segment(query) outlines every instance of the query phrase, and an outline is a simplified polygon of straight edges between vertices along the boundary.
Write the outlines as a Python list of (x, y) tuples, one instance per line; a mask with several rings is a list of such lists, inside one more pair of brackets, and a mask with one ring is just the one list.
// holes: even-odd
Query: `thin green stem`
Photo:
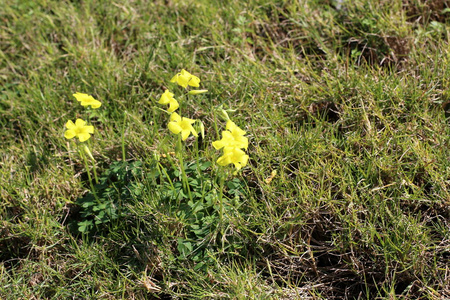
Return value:
[(196, 163), (198, 175), (201, 179), (202, 176), (200, 166), (200, 159), (199, 150), (198, 139), (197, 137), (194, 143), (196, 159)]
[(125, 111), (125, 115), (122, 126), (122, 131), (121, 133), (122, 137), (121, 141), (122, 153), (122, 160), (125, 161), (126, 161), (125, 144), (125, 126), (127, 118), (127, 115)]
[(213, 125), (216, 133), (217, 139), (220, 139), (220, 134), (217, 124), (217, 119), (216, 112), (217, 111), (213, 110), (213, 116), (214, 120)]
[(183, 150), (183, 144), (181, 138), (181, 134), (178, 135), (177, 145), (175, 150), (179, 160), (182, 177), (183, 187), (187, 190), (188, 194), (190, 200), (193, 201), (187, 176), (185, 171), (183, 157), (183, 153), (182, 148)]
[[(90, 166), (85, 153), (84, 154), (84, 150), (80, 150), (79, 148), (80, 157), (81, 156), (84, 162), (90, 185), (92, 191), (96, 200), (97, 200), (97, 197), (94, 184), (92, 178), (91, 173), (90, 175), (90, 170), (89, 168)], [(96, 174), (95, 171), (94, 174)]]
[[(93, 161), (92, 166), (94, 176), (95, 180), (96, 185), (97, 184), (99, 183), (98, 176), (96, 170), (96, 163), (92, 155), (93, 154), (90, 154)], [(89, 152), (91, 148), (92, 150), (92, 145), (90, 140), (88, 140), (88, 145), (86, 146), (85, 144), (85, 147), (88, 147), (88, 150)]]
[(220, 213), (219, 211), (220, 217), (220, 222), (222, 226), (223, 224), (224, 206), (223, 203), (223, 193), (225, 178), (224, 174), (221, 174), (219, 180), (219, 205)]
[(224, 201), (224, 193), (223, 195), (225, 179), (227, 176), (223, 168), (220, 168), (219, 173), (220, 173), (219, 182), (219, 224), (218, 228), (220, 233), (220, 237), (222, 245), (222, 249), (226, 248), (225, 247), (225, 229), (224, 216), (225, 212)]
[(96, 168), (95, 161), (94, 161), (92, 166), (95, 182), (97, 184), (99, 183), (98, 176), (96, 170)]
[[(87, 123), (90, 124), (91, 124), (91, 117), (92, 111), (90, 106), (89, 105), (86, 109), (86, 115)], [(95, 160), (93, 163), (93, 171), (96, 185), (99, 182), (96, 170)], [(85, 161), (86, 168), (88, 171), (90, 181), (92, 182), (91, 180), (89, 171), (86, 163), (87, 159), (85, 153), (83, 153), (83, 158)], [(89, 147), (90, 150), (91, 148), (91, 140), (87, 140), (88, 146), (85, 145), (85, 147)], [(79, 151), (82, 152), (84, 151)]]

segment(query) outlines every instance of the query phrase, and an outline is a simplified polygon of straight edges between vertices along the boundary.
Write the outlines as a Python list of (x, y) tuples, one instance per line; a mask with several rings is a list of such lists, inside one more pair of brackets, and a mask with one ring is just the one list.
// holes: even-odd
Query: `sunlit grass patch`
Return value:
[(0, 21), (1, 54), (0, 71), (0, 199), (0, 298), (30, 298), (191, 299), (436, 299), (449, 297), (449, 151), (448, 86), (449, 68), (447, 4), (409, 1), (230, 1), (126, 1), (106, 4), (102, 1), (21, 1), (5, 2)]

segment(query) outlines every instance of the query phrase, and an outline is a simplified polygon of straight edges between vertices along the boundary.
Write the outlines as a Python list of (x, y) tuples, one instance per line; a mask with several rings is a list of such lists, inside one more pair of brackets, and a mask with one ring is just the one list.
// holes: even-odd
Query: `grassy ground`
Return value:
[[(262, 0), (194, 1), (108, 1), (0, 0), (0, 148), (0, 299), (434, 299), (450, 299), (450, 215), (449, 102), (450, 61), (448, 4), (445, 0), (342, 1), (322, 0), (288, 1)], [(225, 125), (216, 108), (229, 109), (229, 117), (248, 134), (250, 163), (235, 175), (231, 166), (222, 168), (215, 162), (221, 154), (211, 146)], [(203, 121), (206, 136), (197, 139), (189, 138), (174, 154), (178, 139), (167, 130), (168, 116), (157, 101), (167, 87), (179, 98), (183, 116)], [(64, 139), (66, 121), (87, 117), (96, 130), (89, 144), (102, 185), (93, 186), (92, 159), (85, 165), (74, 140)], [(170, 79), (183, 68), (200, 78), (206, 94), (187, 97)], [(71, 95), (76, 92), (89, 93), (102, 102), (100, 109), (87, 111)], [(182, 177), (188, 180), (192, 194), (188, 194)], [(179, 173), (184, 160), (187, 177)], [(85, 224), (83, 235), (78, 229)]]

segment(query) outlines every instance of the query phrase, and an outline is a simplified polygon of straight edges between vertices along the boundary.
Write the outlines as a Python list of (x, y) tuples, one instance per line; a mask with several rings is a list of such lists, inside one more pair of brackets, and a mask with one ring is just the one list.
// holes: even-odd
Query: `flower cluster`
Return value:
[[(75, 123), (70, 120), (64, 125), (67, 129), (64, 134), (65, 138), (70, 139), (74, 138), (74, 137), (78, 138), (80, 142), (84, 142), (88, 140), (94, 132), (94, 127), (90, 125), (86, 125), (86, 121), (78, 118)], [(101, 102), (95, 99), (91, 96), (87, 94), (77, 92), (77, 93), (73, 94), (77, 101), (79, 101), (82, 106), (85, 107), (91, 106), (94, 109), (101, 107)]]
[[(233, 163), (238, 171), (243, 167), (247, 165), (249, 157), (245, 151), (248, 147), (248, 138), (245, 136), (246, 132), (238, 127), (235, 123), (231, 121), (225, 111), (223, 111), (224, 115), (228, 120), (226, 126), (226, 130), (222, 131), (222, 138), (212, 143), (213, 147), (218, 150), (223, 149), (223, 155), (217, 159), (217, 163), (222, 167)], [(181, 134), (181, 140), (185, 141), (191, 134), (198, 138), (198, 134), (193, 125), (197, 120), (181, 117), (176, 111), (180, 106), (173, 93), (167, 90), (160, 96), (158, 104), (169, 105), (167, 112), (171, 113), (168, 129), (176, 135)], [(176, 83), (186, 89), (189, 87), (200, 87), (200, 79), (183, 69), (172, 78), (169, 82)], [(204, 93), (208, 90), (198, 90), (191, 90), (186, 94), (195, 95)]]
[(217, 163), (222, 166), (225, 166), (229, 164), (233, 163), (237, 170), (239, 170), (247, 164), (249, 157), (242, 149), (247, 150), (248, 146), (248, 138), (244, 136), (246, 132), (239, 128), (235, 123), (228, 119), (226, 126), (226, 130), (222, 131), (222, 139), (212, 143), (213, 147), (218, 150), (223, 148), (223, 155), (217, 159)]
[[(168, 124), (168, 129), (173, 133), (177, 135), (181, 133), (182, 141), (186, 140), (191, 134), (197, 138), (198, 134), (192, 125), (197, 121), (192, 119), (186, 118), (181, 116), (175, 112), (179, 107), (178, 101), (174, 98), (174, 94), (167, 89), (161, 96), (158, 102), (160, 104), (169, 105), (168, 112), (171, 113), (170, 120)], [(200, 81), (198, 77), (191, 74), (183, 69), (180, 73), (176, 74), (169, 82), (176, 83), (186, 89), (189, 86), (195, 87), (199, 87)], [(188, 94), (195, 95), (207, 92), (207, 90), (192, 90), (188, 92)]]
[[(176, 83), (184, 88), (186, 88), (189, 86), (195, 87), (199, 87), (200, 81), (198, 77), (193, 75), (186, 71), (187, 70), (182, 69), (180, 73), (176, 74), (169, 82)], [(167, 89), (161, 96), (158, 102), (160, 104), (166, 105), (169, 104), (168, 113), (172, 113), (179, 108), (179, 104), (177, 100), (173, 96), (175, 95)], [(188, 92), (188, 94), (195, 95), (208, 92), (205, 90), (192, 90)]]

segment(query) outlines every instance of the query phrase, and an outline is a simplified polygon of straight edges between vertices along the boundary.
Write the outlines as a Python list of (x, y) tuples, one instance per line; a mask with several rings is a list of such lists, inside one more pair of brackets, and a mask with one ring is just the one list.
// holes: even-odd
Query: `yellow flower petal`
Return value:
[(178, 109), (179, 105), (178, 101), (174, 99), (171, 99), (169, 105), (170, 103), (169, 107), (168, 112), (171, 113)]
[(239, 128), (233, 121), (229, 120), (228, 120), (226, 125), (226, 129), (237, 135), (245, 135), (246, 133), (246, 132)]
[(179, 76), (177, 80), (178, 84), (183, 87), (186, 88), (188, 86), (189, 78), (190, 77), (183, 76)]
[(191, 126), (191, 131), (192, 135), (195, 135), (193, 136), (198, 137), (198, 134), (196, 130)]
[(182, 130), (182, 129), (178, 123), (176, 122), (169, 122), (168, 124), (168, 128), (171, 132), (175, 134), (179, 134)]
[(88, 133), (83, 132), (78, 134), (78, 139), (79, 137), (80, 142), (83, 142), (89, 139), (90, 138), (90, 134)]
[(179, 74), (177, 74), (171, 78), (170, 82), (172, 83), (176, 83), (177, 81), (177, 77), (178, 79)]
[(180, 122), (181, 121), (181, 117), (176, 113), (174, 113), (176, 112), (172, 113), (170, 117), (170, 121)]
[(247, 149), (248, 147), (248, 138), (243, 136), (237, 136), (239, 137), (234, 136), (234, 146), (243, 149)]
[(76, 127), (83, 127), (86, 123), (84, 120), (80, 119), (76, 119), (75, 124)]
[(71, 139), (76, 136), (76, 134), (74, 130), (70, 129), (64, 132), (66, 133), (64, 135), (66, 139)]
[(162, 94), (158, 102), (158, 104), (160, 104), (164, 105), (169, 103), (169, 99), (166, 98), (168, 97), (164, 94)]
[(188, 84), (189, 85), (193, 87), (199, 87), (200, 80), (197, 76), (191, 75), (192, 77), (189, 79)]
[(84, 93), (80, 93), (78, 92), (72, 95), (77, 99), (75, 100), (82, 102), (80, 101), (84, 101), (89, 98), (89, 95)]
[(182, 139), (183, 141), (187, 139), (189, 136), (191, 132), (190, 130), (182, 130)]
[(182, 120), (182, 122), (186, 124), (185, 126), (191, 125), (191, 124), (195, 123), (195, 120), (183, 117)]
[(237, 162), (233, 163), (236, 169), (239, 170), (243, 167), (242, 166), (240, 163), (235, 163)]
[(242, 166), (246, 166), (248, 162), (249, 158), (249, 156), (247, 155), (242, 155), (240, 159), (241, 160), (241, 164)]
[(166, 90), (161, 96), (159, 101), (157, 102), (160, 104), (168, 104), (173, 99), (174, 94), (172, 93), (168, 90)]
[(92, 126), (84, 126), (83, 129), (86, 133), (93, 134), (94, 132), (94, 127)]
[(217, 163), (221, 166), (225, 166), (229, 164), (230, 163), (229, 160), (228, 156), (222, 155), (224, 156), (219, 157), (217, 161)]
[(66, 128), (71, 129), (76, 127), (76, 126), (70, 119), (65, 125)]
[(101, 106), (101, 102), (97, 100), (94, 101), (90, 103), (90, 104), (93, 109), (99, 108)]
[(218, 150), (224, 147), (225, 145), (225, 143), (221, 140), (217, 140), (219, 141), (214, 141), (212, 144), (213, 147), (217, 150)]

